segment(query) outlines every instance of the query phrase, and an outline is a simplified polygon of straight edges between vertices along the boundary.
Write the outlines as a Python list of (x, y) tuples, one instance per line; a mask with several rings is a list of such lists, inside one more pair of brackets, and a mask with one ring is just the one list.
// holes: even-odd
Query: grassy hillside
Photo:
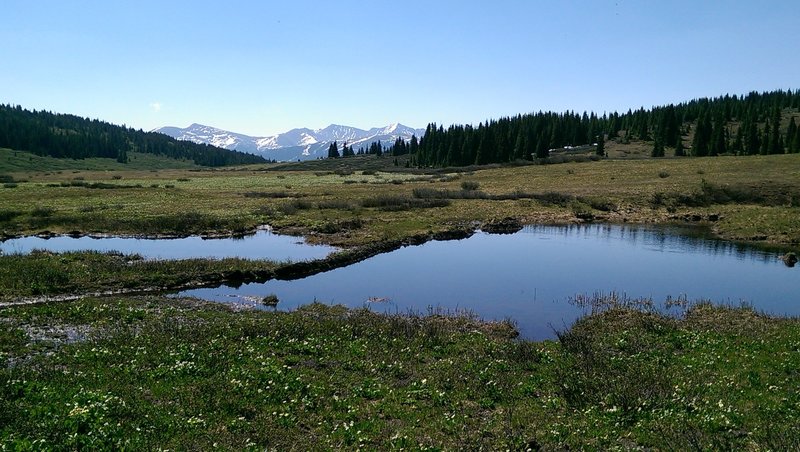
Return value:
[(108, 158), (93, 158), (79, 159), (57, 158), (46, 156), (40, 156), (29, 152), (6, 149), (0, 149), (0, 173), (28, 173), (79, 170), (96, 171), (118, 171), (201, 168), (189, 160), (179, 160), (151, 154), (135, 153), (129, 154), (129, 162), (124, 164)]

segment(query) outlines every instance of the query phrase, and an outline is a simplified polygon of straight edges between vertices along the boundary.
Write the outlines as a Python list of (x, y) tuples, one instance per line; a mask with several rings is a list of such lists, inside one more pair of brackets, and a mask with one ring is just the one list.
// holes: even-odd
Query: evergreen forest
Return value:
[(225, 149), (209, 145), (177, 140), (161, 133), (146, 132), (112, 124), (96, 119), (92, 120), (73, 115), (23, 109), (22, 107), (0, 104), (0, 147), (31, 152), (38, 155), (62, 158), (82, 159), (95, 157), (115, 159), (122, 163), (126, 163), (130, 152), (148, 153), (181, 160), (191, 160), (199, 165), (213, 167), (267, 162), (263, 157)]
[(470, 125), (453, 125), (447, 128), (434, 123), (428, 124), (425, 134), (417, 144), (402, 147), (403, 152), (414, 154), (414, 164), (421, 166), (457, 166), (476, 165), (548, 158), (553, 151), (575, 146), (590, 145), (598, 155), (604, 155), (605, 140), (615, 140), (625, 144), (633, 140), (653, 143), (651, 157), (664, 157), (666, 148), (672, 148), (675, 156), (712, 156), (724, 154), (746, 155), (796, 153), (800, 152), (800, 135), (795, 117), (800, 107), (800, 90), (777, 91), (703, 98), (682, 103), (599, 116), (595, 113), (532, 113), (482, 122), (477, 127)]

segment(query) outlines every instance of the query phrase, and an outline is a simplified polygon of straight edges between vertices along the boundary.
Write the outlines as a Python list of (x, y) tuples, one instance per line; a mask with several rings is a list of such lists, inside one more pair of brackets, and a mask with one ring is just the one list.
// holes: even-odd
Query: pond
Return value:
[(746, 302), (761, 310), (778, 315), (800, 315), (800, 270), (784, 266), (777, 254), (694, 235), (686, 235), (686, 231), (660, 227), (601, 225), (583, 225), (566, 227), (527, 227), (515, 234), (497, 235), (478, 233), (465, 240), (430, 242), (420, 246), (407, 247), (348, 266), (294, 281), (273, 280), (260, 284), (190, 290), (178, 294), (223, 302), (254, 304), (269, 293), (279, 296), (279, 309), (291, 309), (314, 301), (355, 307), (368, 306), (379, 312), (427, 312), (431, 308), (448, 311), (468, 310), (485, 319), (511, 319), (516, 322), (522, 336), (531, 339), (553, 338), (555, 329), (564, 330), (584, 311), (568, 301), (577, 295), (617, 292), (632, 298), (650, 297), (659, 304), (669, 296), (675, 298), (684, 296), (690, 301), (702, 299), (735, 305)]
[(4, 254), (19, 253), (29, 253), (35, 249), (57, 252), (92, 250), (101, 252), (116, 251), (126, 254), (138, 254), (147, 259), (158, 259), (221, 258), (234, 257), (250, 259), (264, 259), (278, 261), (296, 261), (323, 258), (336, 249), (331, 247), (305, 244), (302, 238), (275, 234), (268, 229), (260, 229), (254, 234), (240, 237), (206, 238), (195, 236), (176, 238), (89, 237), (56, 236), (48, 238), (33, 236), (11, 239), (0, 243), (0, 249)]

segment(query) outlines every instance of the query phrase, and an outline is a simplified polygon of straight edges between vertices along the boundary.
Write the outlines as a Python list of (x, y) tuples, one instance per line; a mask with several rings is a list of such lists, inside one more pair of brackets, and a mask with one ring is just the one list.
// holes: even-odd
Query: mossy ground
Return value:
[(791, 450), (800, 446), (800, 352), (800, 323), (794, 319), (770, 319), (749, 310), (695, 306), (677, 318), (617, 306), (586, 318), (561, 335), (560, 341), (532, 342), (515, 340), (508, 324), (485, 324), (467, 316), (391, 316), (314, 304), (294, 312), (236, 311), (192, 300), (153, 297), (117, 298), (6, 308), (0, 312), (0, 443), (4, 449), (251, 449), (290, 450), (343, 449), (517, 449), (610, 448)]

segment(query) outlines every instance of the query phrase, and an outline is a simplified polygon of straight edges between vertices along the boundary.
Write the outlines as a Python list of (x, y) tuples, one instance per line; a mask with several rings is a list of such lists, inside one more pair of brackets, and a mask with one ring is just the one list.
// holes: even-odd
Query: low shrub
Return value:
[(244, 195), (247, 198), (289, 198), (293, 196), (287, 192), (283, 191), (277, 191), (275, 192), (245, 192)]
[(469, 191), (473, 191), (478, 189), (480, 184), (476, 181), (462, 181), (461, 184), (461, 188), (464, 190)]
[(50, 207), (46, 207), (36, 206), (31, 212), (31, 216), (41, 218), (50, 217), (54, 214), (55, 210)]
[(416, 208), (423, 208), (444, 207), (450, 205), (450, 201), (446, 199), (425, 199), (413, 198), (402, 195), (380, 195), (373, 198), (369, 198), (362, 201), (362, 206), (366, 208), (378, 208), (379, 210), (390, 211), (410, 210)]
[(300, 199), (291, 199), (293, 200), (283, 203), (278, 206), (278, 211), (286, 215), (291, 215), (295, 214), (299, 210), (307, 210), (313, 208), (313, 203), (309, 201)]
[(18, 211), (12, 210), (0, 210), (0, 222), (4, 222), (9, 221), (13, 219), (22, 214), (23, 213)]

